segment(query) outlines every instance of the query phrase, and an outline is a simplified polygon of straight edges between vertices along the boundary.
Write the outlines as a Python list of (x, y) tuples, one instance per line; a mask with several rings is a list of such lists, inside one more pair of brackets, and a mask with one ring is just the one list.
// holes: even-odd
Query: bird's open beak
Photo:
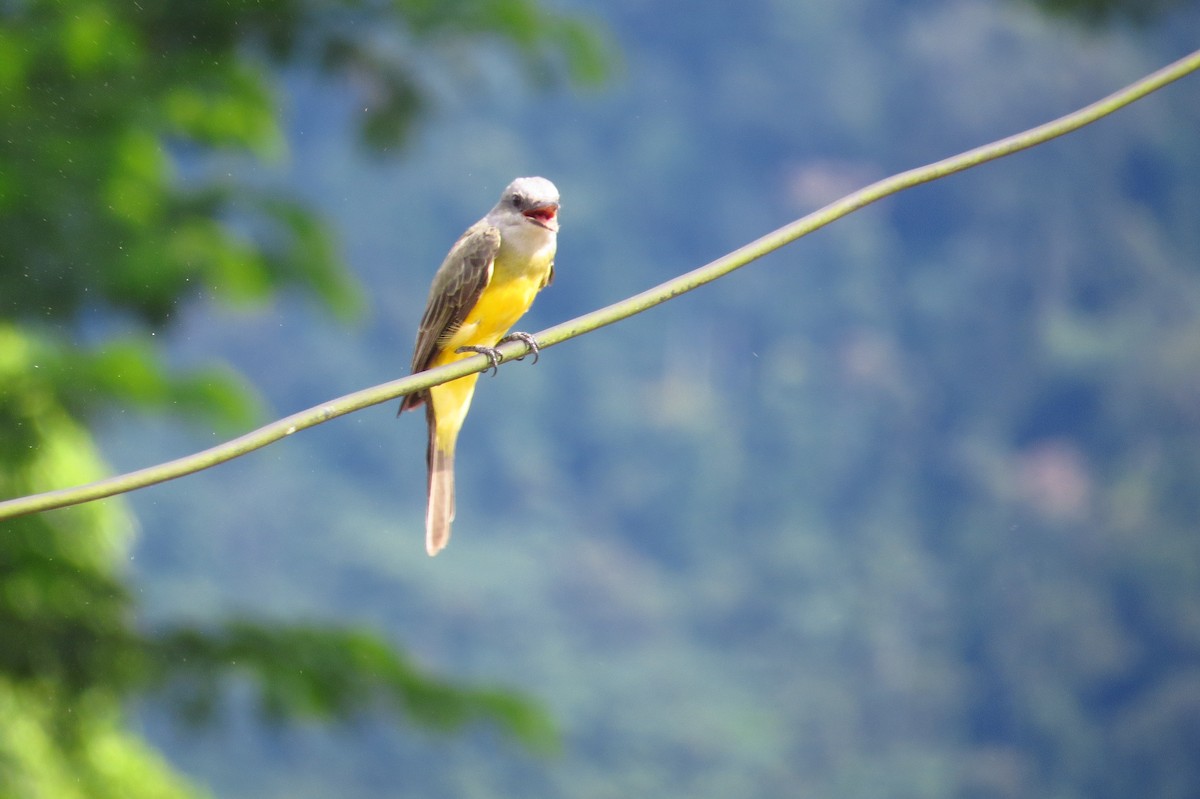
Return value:
[(559, 206), (553, 203), (533, 208), (523, 212), (524, 216), (531, 221), (553, 232), (557, 232), (559, 228), (557, 214)]

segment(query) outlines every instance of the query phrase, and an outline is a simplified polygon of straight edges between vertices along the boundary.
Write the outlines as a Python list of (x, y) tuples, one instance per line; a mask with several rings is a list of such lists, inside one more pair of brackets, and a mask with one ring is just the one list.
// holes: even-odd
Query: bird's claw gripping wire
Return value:
[(527, 355), (532, 354), (533, 358), (531, 365), (536, 364), (540, 356), (540, 347), (536, 339), (531, 333), (519, 332), (513, 332), (505, 336), (500, 340), (499, 344), (511, 341), (520, 341), (526, 344), (529, 350), (528, 352), (517, 357), (516, 360), (523, 360)]
[[(492, 347), (472, 345), (466, 345), (456, 348), (457, 353), (470, 352), (485, 355), (490, 360), (490, 371), (494, 377), (498, 372), (498, 367), (501, 361), (501, 355), (496, 347)], [(500, 340), (497, 345), (512, 341), (521, 341), (525, 343), (534, 357), (532, 363), (537, 363), (540, 349), (535, 338), (532, 334), (521, 332), (515, 332), (507, 335)], [(522, 360), (526, 355), (521, 355), (515, 360)]]
[(493, 376), (497, 374), (501, 356), (497, 349), (493, 347), (470, 345), (465, 345), (457, 348), (455, 352), (460, 353), (470, 352), (484, 355), (489, 359), (490, 363), (489, 369), (484, 371), (491, 371)]

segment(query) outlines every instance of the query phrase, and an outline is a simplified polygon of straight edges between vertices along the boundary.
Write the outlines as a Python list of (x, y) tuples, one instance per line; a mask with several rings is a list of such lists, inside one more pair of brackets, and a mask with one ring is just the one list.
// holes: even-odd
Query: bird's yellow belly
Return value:
[[(506, 275), (498, 263), (492, 280), (462, 323), (453, 333), (438, 345), (438, 351), (429, 367), (440, 366), (475, 355), (471, 352), (457, 353), (457, 349), (464, 346), (480, 346), (493, 347), (527, 311), (545, 281), (550, 262), (548, 258), (542, 269), (528, 269), (514, 276)], [(439, 421), (438, 430), (439, 445), (452, 445), (452, 441), (466, 416), (479, 374), (475, 373), (430, 389), (430, 398)]]
[(494, 282), (487, 287), (462, 323), (445, 341), (439, 343), (439, 351), (433, 360), (433, 365), (441, 365), (468, 357), (473, 353), (456, 353), (457, 348), (464, 346), (494, 346), (530, 307), (541, 285), (541, 280), (523, 276), (501, 283)]

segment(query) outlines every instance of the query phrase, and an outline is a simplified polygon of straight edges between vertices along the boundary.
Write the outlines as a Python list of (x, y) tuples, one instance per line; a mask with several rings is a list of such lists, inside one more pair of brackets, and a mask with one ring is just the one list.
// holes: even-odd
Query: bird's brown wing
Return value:
[[(438, 345), (464, 321), (491, 278), (495, 258), (500, 246), (501, 238), (499, 230), (481, 221), (467, 230), (453, 246), (435, 275), (422, 319), (419, 326), (412, 363), (413, 373), (426, 369), (438, 351)], [(425, 392), (405, 396), (399, 411), (419, 407), (426, 399)]]

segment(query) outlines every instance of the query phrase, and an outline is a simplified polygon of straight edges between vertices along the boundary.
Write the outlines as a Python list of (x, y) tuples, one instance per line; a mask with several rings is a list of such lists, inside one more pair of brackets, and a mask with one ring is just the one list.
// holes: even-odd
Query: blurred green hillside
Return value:
[[(465, 684), (504, 684), (542, 701), (565, 734), (561, 754), (535, 757), (480, 726), (452, 738), (398, 726), (370, 713), (342, 726), (262, 726), (243, 692), (223, 694), (220, 725), (195, 734), (153, 693), (135, 703), (136, 728), (184, 772), (222, 797), (784, 797), (1194, 797), (1200, 790), (1200, 89), (1194, 76), (1065, 140), (889, 199), (693, 295), (544, 353), (538, 365), (510, 364), (480, 386), (460, 447), (456, 538), (436, 560), (423, 555), (423, 421), (382, 407), (336, 421), (223, 467), (129, 497), (140, 531), (130, 562), (140, 628), (212, 624), (232, 616), (369, 629), (405, 645), (419, 667)], [(267, 413), (287, 413), (404, 373), (429, 280), (449, 245), (515, 175), (541, 174), (557, 182), (564, 200), (556, 281), (520, 327), (532, 331), (628, 295), (704, 262), (872, 180), (1042, 122), (1089, 102), (1195, 48), (1200, 20), (1195, 3), (1164, 4), (1160, 17), (1114, 13), (1103, 28), (1043, 15), (1031, 4), (755, 1), (732, 6), (619, 2), (567, 8), (608, 32), (622, 59), (607, 85), (579, 91), (537, 85), (502, 45), (468, 42), (469, 66), (417, 61), (432, 94), (406, 149), (364, 149), (354, 76), (316, 74), (296, 61), (277, 66), (286, 115), (272, 165), (236, 153), (185, 159), (190, 179), (227, 175), (320, 212), (357, 281), (365, 318), (349, 327), (292, 287), (248, 309), (203, 296), (175, 307), (156, 337), (174, 369), (218, 362), (249, 377)], [(208, 445), (228, 431), (146, 413), (127, 402), (101, 406), (100, 450), (115, 469), (136, 468)], [(102, 316), (87, 333), (108, 336), (112, 320)]]

